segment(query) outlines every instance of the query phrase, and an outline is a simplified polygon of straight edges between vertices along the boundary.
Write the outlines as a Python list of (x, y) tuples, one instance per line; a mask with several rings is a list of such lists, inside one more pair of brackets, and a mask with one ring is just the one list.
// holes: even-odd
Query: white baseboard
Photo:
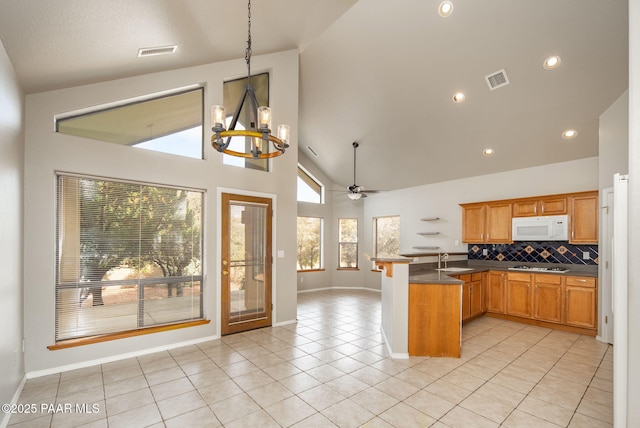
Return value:
[[(12, 405), (17, 404), (22, 391), (27, 380), (27, 376), (24, 375), (15, 393), (14, 394), (10, 404)], [(7, 428), (10, 418), (12, 414), (10, 413), (5, 413), (4, 416), (0, 422), (0, 428)]]
[(292, 319), (294, 320), (289, 320), (281, 322), (275, 323), (274, 322), (273, 327), (279, 327), (294, 324), (298, 322), (296, 319)]
[(157, 352), (173, 349), (205, 342), (220, 339), (220, 336), (209, 336), (182, 342), (179, 342), (128, 353), (115, 355), (103, 358), (85, 361), (78, 363), (61, 366), (43, 370), (39, 370), (28, 372), (27, 371), (26, 378), (30, 379), (58, 373), (97, 365), (145, 355)]
[(382, 336), (388, 351), (392, 359), (409, 359), (409, 355), (407, 351), (407, 353), (394, 353), (392, 350), (390, 345), (383, 328), (381, 325), (380, 329)]
[(344, 290), (365, 291), (369, 291), (379, 293), (381, 293), (381, 290), (377, 290), (364, 287), (346, 287), (339, 286), (335, 287), (330, 287), (316, 288), (304, 290), (298, 290), (298, 294), (313, 292), (319, 291), (336, 290)]

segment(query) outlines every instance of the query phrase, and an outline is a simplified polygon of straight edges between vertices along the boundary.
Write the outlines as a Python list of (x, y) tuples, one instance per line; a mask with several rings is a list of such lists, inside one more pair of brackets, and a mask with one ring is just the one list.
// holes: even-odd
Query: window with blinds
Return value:
[(202, 191), (63, 174), (57, 175), (57, 206), (56, 315), (55, 334), (56, 342), (72, 339), (141, 329), (154, 326), (192, 321), (203, 318), (202, 249), (202, 212), (204, 195)]

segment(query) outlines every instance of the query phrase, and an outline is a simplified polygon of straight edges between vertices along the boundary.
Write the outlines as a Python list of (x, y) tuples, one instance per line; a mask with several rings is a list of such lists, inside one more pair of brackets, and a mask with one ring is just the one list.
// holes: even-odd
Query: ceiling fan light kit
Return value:
[[(272, 158), (282, 155), (289, 146), (290, 136), (290, 127), (286, 125), (278, 125), (277, 136), (271, 135), (271, 108), (264, 106), (258, 106), (254, 88), (251, 83), (251, 0), (248, 4), (248, 32), (247, 47), (245, 53), (245, 60), (247, 64), (247, 83), (244, 88), (240, 101), (234, 113), (228, 130), (225, 126), (226, 116), (226, 108), (221, 105), (215, 105), (211, 107), (211, 121), (213, 134), (211, 138), (212, 146), (218, 151), (233, 156), (246, 158), (261, 159)], [(243, 137), (250, 137), (251, 149), (249, 153), (240, 152), (229, 149), (232, 137)], [(235, 130), (243, 105), (248, 102), (249, 129), (241, 130)], [(263, 148), (271, 142), (276, 151), (264, 153)]]
[(356, 150), (359, 146), (360, 143), (354, 142), (352, 143), (354, 154), (353, 167), (354, 175), (353, 173), (354, 179), (353, 184), (347, 187), (348, 192), (347, 195), (351, 200), (356, 201), (362, 198), (366, 198), (368, 193), (376, 193), (380, 191), (374, 190), (367, 190), (363, 187), (356, 184)]

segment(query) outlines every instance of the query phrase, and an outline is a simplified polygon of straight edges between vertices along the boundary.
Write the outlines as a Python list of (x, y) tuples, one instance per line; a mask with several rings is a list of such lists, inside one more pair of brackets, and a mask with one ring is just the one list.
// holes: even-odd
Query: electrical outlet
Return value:
[(488, 249), (483, 249), (482, 251), (482, 255), (485, 256), (489, 255), (488, 254)]
[(582, 257), (583, 255), (583, 260), (589, 260), (590, 258), (590, 252), (588, 251), (584, 251)]
[(454, 242), (454, 246), (460, 246), (460, 242), (459, 240), (455, 240)]
[(301, 276), (300, 279), (300, 283), (303, 283), (304, 281), (304, 277)]

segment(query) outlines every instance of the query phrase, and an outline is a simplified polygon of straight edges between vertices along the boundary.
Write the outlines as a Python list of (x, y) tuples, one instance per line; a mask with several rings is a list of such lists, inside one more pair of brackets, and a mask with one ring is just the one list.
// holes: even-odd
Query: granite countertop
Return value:
[[(410, 276), (409, 281), (416, 283), (444, 283), (459, 284), (461, 281), (451, 277), (457, 275), (470, 274), (492, 270), (496, 271), (515, 272), (537, 274), (544, 274), (564, 276), (571, 276), (598, 277), (598, 266), (576, 265), (551, 265), (554, 266), (561, 266), (570, 270), (566, 272), (521, 271), (511, 270), (507, 269), (516, 265), (521, 265), (526, 263), (483, 262), (477, 261), (455, 261), (447, 264), (448, 267), (454, 267), (467, 268), (468, 270), (453, 272), (444, 272), (435, 270), (435, 266), (418, 269), (410, 270)], [(541, 266), (540, 264), (527, 263), (526, 265)]]
[[(428, 271), (420, 271), (414, 275), (410, 273), (409, 279), (409, 283), (426, 284), (440, 284), (461, 285), (465, 282), (450, 276), (455, 274), (451, 272), (444, 272), (433, 270)], [(462, 273), (472, 272), (470, 271), (466, 271)]]

